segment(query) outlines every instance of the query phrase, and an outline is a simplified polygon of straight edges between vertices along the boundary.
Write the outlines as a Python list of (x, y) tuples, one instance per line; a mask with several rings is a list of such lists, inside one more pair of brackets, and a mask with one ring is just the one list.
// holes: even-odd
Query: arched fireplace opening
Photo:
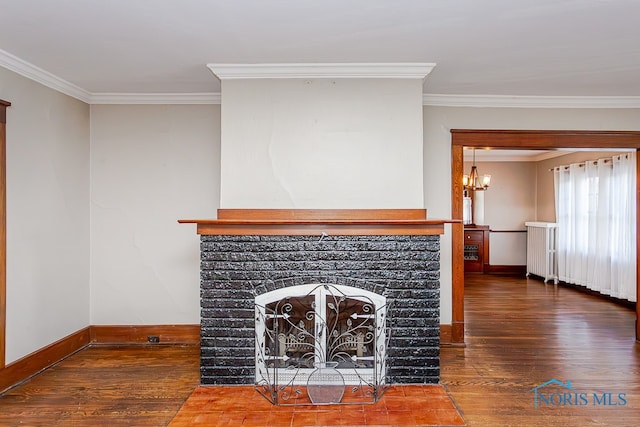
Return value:
[(327, 283), (312, 283), (274, 290), (255, 297), (255, 364), (256, 386), (263, 395), (274, 404), (287, 405), (354, 403), (373, 403), (382, 396), (386, 384), (387, 364), (386, 351), (391, 332), (391, 318), (386, 296), (354, 287)]

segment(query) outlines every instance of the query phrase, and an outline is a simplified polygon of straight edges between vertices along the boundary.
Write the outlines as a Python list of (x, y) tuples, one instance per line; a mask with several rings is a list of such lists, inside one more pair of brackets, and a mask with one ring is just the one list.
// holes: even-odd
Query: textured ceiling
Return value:
[(565, 96), (640, 96), (640, 1), (634, 0), (294, 0), (21, 0), (0, 0), (0, 49), (92, 93), (203, 93), (220, 92), (219, 82), (206, 67), (207, 63), (392, 62), (436, 62), (437, 66), (425, 81), (424, 92), (431, 94)]

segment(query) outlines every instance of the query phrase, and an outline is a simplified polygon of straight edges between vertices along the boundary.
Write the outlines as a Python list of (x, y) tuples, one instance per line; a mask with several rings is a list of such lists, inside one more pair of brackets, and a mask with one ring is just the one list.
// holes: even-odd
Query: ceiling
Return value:
[(424, 82), (425, 94), (459, 95), (640, 97), (640, 1), (632, 0), (254, 0), (0, 0), (0, 64), (8, 68), (32, 67), (89, 94), (219, 93), (221, 84), (206, 67), (206, 63), (298, 63), (433, 62), (438, 64)]
[(489, 161), (492, 162), (536, 162), (568, 154), (573, 151), (561, 150), (522, 150), (500, 149), (473, 149), (469, 147), (464, 147), (463, 157), (465, 162), (472, 162), (475, 154), (476, 161), (481, 162)]

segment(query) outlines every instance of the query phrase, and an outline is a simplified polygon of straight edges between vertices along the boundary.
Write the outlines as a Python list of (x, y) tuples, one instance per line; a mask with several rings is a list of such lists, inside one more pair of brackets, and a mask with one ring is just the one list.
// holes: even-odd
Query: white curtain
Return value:
[(635, 153), (626, 153), (613, 158), (554, 168), (554, 184), (556, 204), (556, 221), (558, 225), (557, 256), (559, 280), (569, 283), (581, 285), (598, 292), (631, 301), (636, 301), (636, 231), (635, 192), (636, 166)]

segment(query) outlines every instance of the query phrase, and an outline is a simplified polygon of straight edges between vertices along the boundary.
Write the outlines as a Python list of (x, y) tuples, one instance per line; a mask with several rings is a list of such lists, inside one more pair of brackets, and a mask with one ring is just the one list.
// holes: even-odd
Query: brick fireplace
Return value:
[(181, 220), (186, 223), (197, 223), (201, 242), (201, 384), (253, 384), (256, 380), (255, 357), (255, 318), (254, 305), (256, 297), (275, 290), (314, 283), (345, 286), (382, 295), (393, 307), (385, 366), (387, 383), (438, 383), (440, 371), (439, 358), (440, 339), (439, 302), (440, 236), (443, 232), (443, 221), (426, 220), (426, 211), (419, 209), (405, 210), (219, 210), (218, 220)]

